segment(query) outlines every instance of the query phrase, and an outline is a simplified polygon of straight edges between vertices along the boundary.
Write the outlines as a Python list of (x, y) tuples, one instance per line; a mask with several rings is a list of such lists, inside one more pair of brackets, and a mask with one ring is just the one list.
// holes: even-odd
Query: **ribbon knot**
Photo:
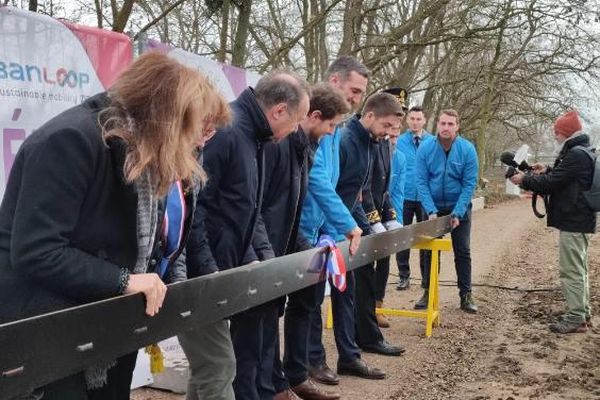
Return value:
[(346, 268), (344, 258), (340, 249), (336, 245), (335, 241), (329, 235), (322, 235), (317, 242), (317, 247), (322, 248), (327, 248), (321, 266), (321, 270), (325, 269), (329, 279), (330, 277), (332, 283), (340, 292), (344, 292), (346, 288)]

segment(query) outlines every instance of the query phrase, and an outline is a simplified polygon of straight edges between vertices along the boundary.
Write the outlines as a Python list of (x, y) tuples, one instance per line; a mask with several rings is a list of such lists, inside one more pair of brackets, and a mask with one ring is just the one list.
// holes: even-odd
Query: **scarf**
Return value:
[[(153, 194), (152, 186), (149, 174), (144, 172), (134, 183), (134, 188), (137, 194), (137, 234), (138, 256), (133, 272), (135, 274), (146, 273), (153, 246), (157, 228), (158, 200)], [(88, 390), (98, 389), (107, 384), (107, 374), (108, 370), (117, 364), (117, 360), (113, 360), (105, 364), (92, 366), (85, 369), (84, 373), (86, 384)]]

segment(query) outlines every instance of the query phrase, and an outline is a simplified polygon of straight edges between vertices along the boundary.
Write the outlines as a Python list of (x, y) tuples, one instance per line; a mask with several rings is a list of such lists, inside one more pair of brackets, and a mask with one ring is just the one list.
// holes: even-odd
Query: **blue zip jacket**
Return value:
[(340, 159), (339, 154), (341, 135), (341, 126), (338, 126), (333, 135), (327, 135), (320, 140), (319, 146), (315, 154), (312, 167), (309, 174), (308, 185), (308, 191), (304, 201), (300, 219), (300, 230), (306, 239), (315, 245), (321, 230), (335, 238), (345, 234), (357, 226), (352, 216), (336, 192), (336, 188), (340, 173)]
[[(418, 194), (416, 180), (416, 158), (417, 148), (413, 139), (413, 134), (410, 130), (406, 130), (398, 139), (396, 146), (397, 149), (404, 154), (406, 160), (404, 196), (404, 200), (416, 201), (420, 201)], [(424, 130), (419, 148), (426, 142), (431, 140), (435, 140), (434, 136)]]
[(464, 138), (457, 136), (452, 145), (447, 156), (438, 140), (430, 140), (420, 145), (417, 152), (416, 167), (418, 192), (422, 205), (428, 214), (438, 213), (440, 209), (451, 209), (451, 215), (462, 219), (467, 211), (476, 186), (478, 175), (478, 158), (473, 144)]
[(400, 151), (396, 144), (396, 147), (393, 152), (391, 166), (391, 176), (389, 186), (389, 191), (392, 205), (396, 212), (396, 218), (399, 223), (403, 224), (403, 209), (405, 194), (404, 196), (406, 185), (406, 157), (402, 151)]

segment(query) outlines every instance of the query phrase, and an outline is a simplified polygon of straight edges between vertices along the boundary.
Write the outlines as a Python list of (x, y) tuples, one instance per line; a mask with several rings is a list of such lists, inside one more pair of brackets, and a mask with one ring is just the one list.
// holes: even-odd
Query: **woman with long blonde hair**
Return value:
[[(231, 114), (225, 100), (202, 74), (158, 53), (148, 53), (138, 58), (118, 79), (108, 92), (99, 94), (52, 119), (28, 137), (21, 146), (9, 178), (0, 214), (0, 324), (64, 308), (128, 293), (143, 293), (146, 300), (146, 313), (151, 316), (159, 311), (165, 296), (167, 283), (186, 279), (185, 261), (182, 253), (191, 224), (198, 190), (206, 176), (197, 160), (198, 150), (215, 127), (228, 123)], [(45, 399), (129, 399), (129, 390), (136, 355), (136, 351), (105, 365), (95, 366), (45, 386), (28, 396)]]

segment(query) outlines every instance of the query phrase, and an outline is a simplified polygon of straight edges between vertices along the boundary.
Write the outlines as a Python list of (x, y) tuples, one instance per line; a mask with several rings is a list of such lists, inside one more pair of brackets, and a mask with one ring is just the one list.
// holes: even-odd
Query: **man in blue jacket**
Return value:
[[(316, 244), (320, 234), (325, 233), (335, 237), (350, 239), (350, 253), (354, 254), (357, 250), (362, 232), (335, 190), (340, 174), (340, 125), (332, 135), (323, 137), (315, 154), (313, 164), (309, 175), (308, 190), (301, 213), (300, 230), (312, 245)], [(299, 379), (307, 374), (316, 381), (324, 384), (335, 385), (339, 383), (338, 376), (327, 366), (325, 351), (321, 341), (322, 329), (321, 306), (324, 297), (325, 283), (315, 285), (315, 290), (311, 293), (306, 292), (305, 306), (312, 302), (312, 314), (308, 325), (296, 324), (298, 329), (303, 328), (303, 332), (298, 332), (298, 337), (304, 337), (304, 340), (298, 340), (296, 346), (286, 346), (286, 351), (295, 350), (293, 356), (289, 353), (284, 356), (284, 367), (286, 374), (295, 376)], [(334, 289), (331, 294), (334, 313), (334, 331), (339, 358), (355, 362), (356, 374), (366, 378), (381, 378), (385, 375), (379, 369), (368, 366), (360, 357), (360, 351), (354, 339), (354, 319), (335, 318), (353, 309), (353, 303), (347, 295)], [(358, 107), (367, 87), (369, 72), (365, 66), (353, 57), (341, 56), (330, 65), (325, 75), (328, 84), (337, 89), (341, 90), (354, 110)], [(286, 312), (286, 326), (294, 314), (290, 312), (291, 301)]]
[[(403, 224), (406, 226), (412, 224), (414, 218), (416, 217), (417, 222), (425, 221), (428, 217), (423, 208), (417, 192), (415, 163), (417, 150), (423, 142), (434, 139), (432, 135), (424, 129), (427, 119), (424, 111), (422, 107), (416, 106), (409, 109), (408, 114), (406, 119), (408, 128), (399, 138), (396, 146), (398, 151), (404, 154), (406, 161), (405, 173), (406, 175), (404, 191)], [(409, 263), (410, 255), (410, 249), (396, 253), (396, 259), (399, 272), (399, 280), (396, 287), (399, 290), (407, 290), (410, 284), (410, 267)], [(420, 266), (421, 276), (423, 276), (425, 268), (429, 267), (431, 251), (420, 250)]]
[[(454, 110), (444, 110), (438, 118), (437, 129), (437, 139), (422, 143), (417, 152), (416, 161), (418, 195), (430, 219), (439, 216), (451, 215), (452, 240), (460, 299), (460, 309), (470, 313), (477, 313), (477, 307), (472, 300), (471, 275), (470, 238), (471, 224), (471, 199), (476, 187), (478, 172), (478, 158), (474, 147), (472, 143), (458, 135), (459, 125), (459, 114)], [(423, 279), (424, 287), (428, 289), (430, 268), (425, 268)], [(426, 306), (428, 301), (428, 290), (425, 289), (424, 296), (418, 301)]]
[[(314, 247), (299, 233), (299, 219), (308, 184), (308, 177), (315, 151), (322, 136), (333, 134), (334, 127), (339, 124), (349, 110), (349, 106), (342, 93), (325, 83), (311, 86), (310, 113), (301, 121), (298, 131), (287, 137), (279, 144), (268, 144), (265, 167), (266, 171), (265, 191), (261, 213), (269, 236), (270, 245), (277, 257)], [(273, 364), (272, 383), (276, 400), (293, 400), (299, 397), (306, 400), (335, 400), (340, 397), (340, 393), (323, 390), (308, 377), (305, 366), (298, 374), (294, 368), (289, 369), (284, 373), (280, 359), (279, 332), (279, 317), (283, 312), (286, 295), (269, 303), (273, 311), (268, 319), (264, 321), (262, 353), (266, 363), (270, 357)], [(306, 298), (314, 297), (315, 287), (313, 286), (289, 294), (284, 331), (285, 339), (285, 354), (290, 365), (289, 358), (298, 358), (298, 353), (302, 353), (299, 360), (292, 360), (291, 364), (298, 363), (305, 363), (306, 355), (307, 329), (315, 302), (306, 302)], [(261, 384), (271, 378), (269, 365), (263, 365)]]
[[(275, 257), (270, 247), (255, 251), (253, 243), (268, 243), (267, 234), (260, 213), (264, 188), (264, 145), (270, 141), (279, 141), (298, 128), (298, 124), (307, 114), (309, 107), (308, 87), (305, 81), (292, 73), (279, 71), (269, 74), (261, 78), (254, 89), (248, 88), (232, 103), (233, 121), (231, 125), (219, 130), (205, 147), (203, 153), (203, 165), (209, 177), (206, 187), (200, 192), (195, 219), (200, 225), (195, 234), (205, 234), (211, 251), (197, 257), (191, 253), (189, 260), (197, 260), (205, 265), (191, 267), (200, 274), (210, 271), (209, 265), (222, 270), (238, 267), (254, 261)], [(179, 339), (190, 364), (188, 399), (237, 400), (247, 399), (254, 400), (259, 398), (256, 382), (258, 359), (252, 340), (256, 337), (257, 319), (264, 318), (264, 312), (260, 306), (232, 316), (230, 331), (226, 321), (180, 334)], [(205, 239), (201, 238), (192, 242), (202, 243)]]

